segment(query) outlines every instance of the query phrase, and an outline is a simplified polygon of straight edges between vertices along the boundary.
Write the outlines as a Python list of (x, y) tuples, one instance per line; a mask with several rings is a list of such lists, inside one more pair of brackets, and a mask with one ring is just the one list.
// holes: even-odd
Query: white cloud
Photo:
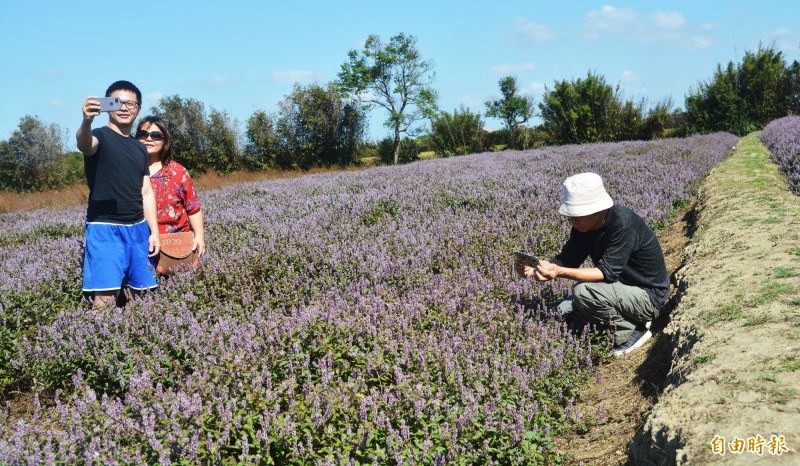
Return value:
[(163, 93), (159, 91), (155, 91), (157, 92), (152, 92), (144, 95), (144, 97), (149, 100), (159, 101), (163, 96)]
[(637, 73), (633, 71), (629, 70), (624, 70), (620, 76), (620, 81), (624, 83), (627, 83), (639, 81), (639, 77)]
[(195, 82), (199, 85), (203, 87), (207, 87), (224, 86), (236, 81), (240, 79), (237, 76), (229, 77), (224, 76), (216, 74), (209, 77), (198, 78)]
[(656, 26), (660, 28), (672, 30), (679, 29), (685, 26), (686, 22), (683, 16), (677, 12), (657, 12), (653, 14), (653, 19)]
[(514, 64), (507, 64), (497, 65), (491, 68), (491, 73), (495, 75), (506, 75), (519, 73), (531, 71), (535, 69), (535, 65), (531, 62), (524, 62), (526, 63)]
[(777, 50), (783, 52), (787, 57), (796, 55), (799, 49), (798, 44), (800, 41), (800, 36), (789, 28), (779, 28), (763, 34), (762, 44), (770, 44), (774, 43)]
[(539, 23), (531, 22), (523, 18), (516, 18), (514, 21), (514, 25), (520, 33), (524, 41), (531, 41), (534, 43), (539, 43), (548, 42), (554, 39), (555, 36), (551, 30), (545, 25)]
[(462, 105), (474, 113), (476, 108), (478, 112), (482, 112), (486, 101), (489, 100), (486, 96), (478, 94), (471, 94), (463, 96), (458, 100), (458, 104)]
[(710, 22), (712, 23), (705, 23), (700, 26), (702, 30), (708, 31), (712, 31), (717, 29), (721, 26), (720, 24), (715, 22)]
[(779, 28), (768, 33), (768, 35), (776, 37), (786, 36), (791, 35), (792, 31), (790, 29), (786, 28)]
[(612, 36), (619, 39), (637, 43), (662, 43), (679, 46), (689, 49), (706, 49), (710, 47), (712, 38), (704, 34), (717, 26), (710, 23), (702, 25), (693, 25), (687, 22), (682, 13), (675, 11), (659, 11), (644, 15), (639, 14), (631, 8), (619, 8), (605, 4), (600, 10), (592, 10), (584, 17), (584, 38), (593, 41), (599, 40), (606, 36)]
[(543, 95), (545, 90), (545, 83), (540, 82), (536, 81), (533, 81), (525, 88), (523, 94), (527, 93), (533, 95)]
[(624, 34), (632, 29), (638, 29), (639, 18), (635, 11), (630, 8), (618, 8), (608, 5), (604, 5), (600, 11), (590, 11), (586, 16), (584, 21), (587, 31), (587, 35), (591, 38), (598, 38), (602, 32), (608, 32), (618, 34)]
[(700, 36), (687, 37), (687, 42), (688, 46), (692, 49), (702, 50), (706, 50), (711, 47), (712, 40), (708, 37)]
[(311, 70), (280, 70), (272, 72), (272, 79), (277, 82), (283, 84), (306, 83), (316, 82), (320, 80), (319, 74)]
[(48, 102), (50, 106), (55, 107), (64, 107), (64, 101), (61, 99), (56, 98), (52, 99)]

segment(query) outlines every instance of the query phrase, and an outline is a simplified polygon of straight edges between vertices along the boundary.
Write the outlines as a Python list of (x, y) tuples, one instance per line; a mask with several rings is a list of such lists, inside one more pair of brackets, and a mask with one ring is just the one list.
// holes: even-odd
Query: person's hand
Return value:
[(149, 235), (149, 252), (148, 257), (154, 257), (159, 254), (160, 250), (160, 240), (158, 232)]
[(558, 277), (559, 273), (559, 266), (551, 262), (544, 260), (540, 260), (539, 265), (534, 269), (532, 274), (533, 278), (539, 282), (546, 282)]
[(91, 123), (95, 117), (99, 115), (101, 106), (96, 96), (89, 96), (84, 102), (82, 106), (83, 119), (85, 123)]
[(195, 236), (193, 242), (193, 249), (196, 253), (198, 258), (202, 257), (205, 253), (205, 244), (204, 237), (200, 236)]
[(535, 268), (526, 265), (515, 259), (514, 266), (516, 272), (521, 276), (525, 278), (531, 278), (535, 272)]
[(538, 267), (531, 267), (523, 264), (515, 260), (514, 266), (517, 273), (526, 278), (532, 278), (539, 282), (546, 282), (558, 277), (558, 265), (545, 260), (540, 260)]

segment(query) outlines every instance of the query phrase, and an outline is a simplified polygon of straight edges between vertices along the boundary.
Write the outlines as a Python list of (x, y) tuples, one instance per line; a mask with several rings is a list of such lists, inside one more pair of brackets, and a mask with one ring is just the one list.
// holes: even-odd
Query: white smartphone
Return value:
[(115, 112), (121, 110), (121, 102), (119, 97), (100, 97), (96, 99), (100, 102), (100, 112)]

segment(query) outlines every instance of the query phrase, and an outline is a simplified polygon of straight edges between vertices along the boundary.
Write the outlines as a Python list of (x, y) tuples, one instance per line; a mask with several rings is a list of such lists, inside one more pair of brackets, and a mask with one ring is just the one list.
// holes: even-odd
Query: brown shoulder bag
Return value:
[(199, 259), (192, 247), (194, 236), (191, 231), (188, 232), (159, 234), (161, 247), (156, 268), (156, 272), (160, 275), (168, 275), (174, 272), (178, 268), (182, 266), (195, 266), (199, 265)]

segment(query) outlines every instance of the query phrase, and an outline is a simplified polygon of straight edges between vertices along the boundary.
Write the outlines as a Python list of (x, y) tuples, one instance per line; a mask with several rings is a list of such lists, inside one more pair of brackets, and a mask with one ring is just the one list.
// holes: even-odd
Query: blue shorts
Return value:
[(150, 231), (146, 221), (131, 225), (100, 223), (87, 223), (85, 230), (86, 245), (84, 257), (83, 292), (108, 291), (117, 290), (125, 286), (138, 290), (153, 288), (157, 286), (155, 270), (148, 257)]

